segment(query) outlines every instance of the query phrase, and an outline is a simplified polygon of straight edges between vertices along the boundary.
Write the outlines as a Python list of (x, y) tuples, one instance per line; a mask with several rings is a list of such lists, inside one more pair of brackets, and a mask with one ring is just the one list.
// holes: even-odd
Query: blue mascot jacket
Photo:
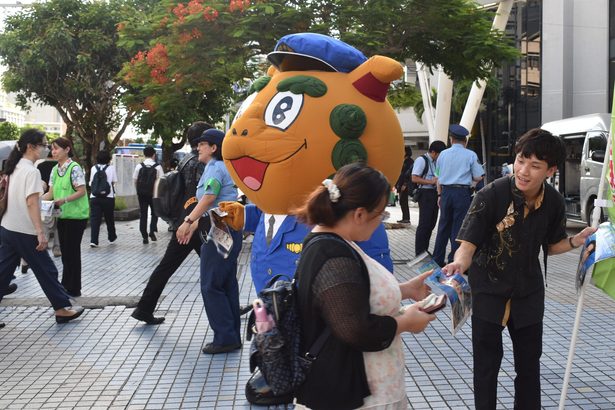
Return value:
[[(260, 292), (274, 275), (282, 275), (293, 278), (301, 252), (303, 240), (311, 230), (311, 227), (301, 223), (293, 216), (287, 216), (272, 239), (270, 245), (267, 247), (264, 217), (264, 213), (254, 205), (250, 204), (245, 207), (245, 220), (244, 231), (254, 232), (254, 239), (252, 244), (251, 261), (250, 265), (252, 277), (256, 292)], [(393, 273), (393, 265), (390, 255), (390, 250), (384, 225), (382, 223), (368, 241), (357, 243), (368, 255), (380, 263)]]

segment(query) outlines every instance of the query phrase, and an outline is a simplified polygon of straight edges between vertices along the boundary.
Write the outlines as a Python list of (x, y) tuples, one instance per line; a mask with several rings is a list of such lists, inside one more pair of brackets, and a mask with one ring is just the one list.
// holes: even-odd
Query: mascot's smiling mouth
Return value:
[(233, 168), (242, 182), (250, 189), (257, 192), (262, 186), (266, 170), (270, 164), (280, 163), (289, 159), (299, 152), (302, 149), (307, 149), (307, 140), (304, 138), (304, 143), (288, 156), (279, 161), (273, 162), (265, 162), (246, 156), (231, 160), (229, 160)]

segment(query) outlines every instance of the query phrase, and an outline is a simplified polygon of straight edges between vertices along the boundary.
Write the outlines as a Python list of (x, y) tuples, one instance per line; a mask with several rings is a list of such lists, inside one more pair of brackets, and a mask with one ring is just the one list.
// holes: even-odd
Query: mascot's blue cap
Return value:
[(355, 48), (341, 41), (331, 37), (315, 33), (297, 33), (283, 36), (276, 45), (273, 52), (269, 53), (267, 57), (270, 63), (279, 69), (285, 57), (291, 55), (300, 56), (319, 61), (332, 71), (347, 73), (353, 70), (367, 60), (364, 54)]

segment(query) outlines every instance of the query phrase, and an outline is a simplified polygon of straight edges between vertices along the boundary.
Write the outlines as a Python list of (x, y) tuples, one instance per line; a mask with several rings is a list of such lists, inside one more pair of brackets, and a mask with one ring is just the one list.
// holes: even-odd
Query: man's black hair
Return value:
[(558, 166), (563, 163), (565, 156), (565, 152), (562, 140), (548, 131), (539, 128), (535, 128), (528, 131), (520, 137), (515, 146), (515, 153), (529, 159), (533, 154), (538, 159), (547, 162), (549, 168), (553, 166)]
[(428, 152), (435, 152), (439, 154), (441, 152), (445, 149), (446, 149), (446, 145), (443, 141), (437, 140), (431, 143), (429, 147)]
[(156, 153), (155, 148), (150, 145), (148, 145), (144, 147), (143, 152), (144, 156), (148, 158), (152, 158)]

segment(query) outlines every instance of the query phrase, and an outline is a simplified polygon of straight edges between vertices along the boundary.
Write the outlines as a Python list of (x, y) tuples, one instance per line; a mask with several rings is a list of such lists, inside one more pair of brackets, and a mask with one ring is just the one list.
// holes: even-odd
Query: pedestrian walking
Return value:
[(115, 197), (115, 185), (118, 180), (115, 167), (111, 163), (111, 156), (108, 150), (102, 150), (97, 153), (96, 159), (97, 164), (92, 167), (90, 173), (90, 185), (91, 189), (90, 198), (90, 220), (91, 230), (90, 247), (98, 247), (100, 226), (104, 216), (107, 232), (107, 237), (110, 243), (113, 243), (117, 238), (114, 219)]
[[(226, 258), (219, 253), (213, 239), (201, 244), (201, 292), (210, 326), (214, 333), (212, 342), (206, 344), (202, 351), (206, 354), (226, 353), (241, 348), (239, 293), (237, 278), (237, 259), (242, 246), (242, 232), (231, 229), (232, 247)], [(198, 221), (204, 213), (210, 209), (218, 206), (219, 201), (237, 200), (237, 189), (224, 164), (222, 156), (223, 132), (215, 129), (208, 129), (196, 140), (198, 144), (199, 160), (206, 165), (197, 187), (198, 203), (177, 230), (178, 243), (188, 244), (198, 226)]]
[[(72, 306), (67, 293), (58, 280), (58, 272), (47, 251), (47, 240), (42, 225), (40, 207), (40, 195), (44, 192), (40, 173), (33, 163), (40, 158), (45, 158), (49, 149), (45, 133), (35, 129), (28, 129), (22, 133), (5, 166), (4, 173), (9, 176), (7, 207), (0, 224), (0, 289), (6, 289), (21, 258), (28, 263), (47, 298), (55, 311), (56, 323), (65, 323), (78, 317), (83, 313), (83, 308)], [(0, 300), (5, 295), (0, 292)]]
[(55, 206), (61, 208), (61, 214), (58, 218), (57, 225), (63, 266), (62, 283), (70, 296), (76, 297), (81, 296), (82, 283), (81, 278), (81, 243), (89, 215), (89, 204), (86, 192), (86, 184), (85, 175), (81, 166), (71, 159), (74, 154), (73, 144), (68, 138), (61, 137), (54, 140), (51, 145), (52, 157), (59, 162), (52, 170), (49, 182), (49, 191), (42, 197), (47, 200), (54, 200)]
[(442, 269), (448, 274), (469, 271), (469, 280), (472, 291), (472, 330), (474, 390), (475, 407), (480, 410), (497, 408), (497, 381), (503, 354), (502, 331), (507, 326), (512, 343), (516, 376), (514, 381), (515, 395), (514, 408), (519, 409), (541, 409), (540, 360), (542, 352), (543, 319), (545, 303), (545, 291), (539, 256), (542, 247), (545, 267), (547, 255), (556, 255), (581, 246), (595, 229), (589, 227), (569, 238), (566, 233), (566, 210), (563, 197), (545, 180), (553, 175), (564, 159), (564, 148), (561, 140), (547, 131), (535, 128), (521, 136), (515, 147), (514, 176), (500, 178), (486, 186), (476, 194), (457, 238), (461, 244), (454, 257), (454, 261)]
[(484, 171), (478, 160), (477, 154), (465, 147), (466, 138), (469, 133), (467, 129), (460, 125), (454, 124), (449, 127), (449, 132), (451, 147), (442, 151), (438, 158), (437, 173), (438, 204), (440, 209), (440, 217), (434, 250), (434, 259), (440, 266), (444, 266), (444, 260), (448, 241), (451, 248), (448, 258), (449, 262), (453, 260), (453, 256), (458, 246), (456, 239), (458, 231), (470, 205), (472, 192), (471, 187), (473, 181), (479, 182), (483, 177)]
[[(297, 213), (299, 220), (315, 228), (305, 239), (301, 258), (296, 272), (297, 288), (297, 302), (302, 329), (301, 344), (306, 349), (321, 341), (321, 348), (296, 396), (296, 408), (352, 409), (364, 406), (368, 408), (406, 408), (408, 402), (404, 384), (405, 371), (401, 332), (421, 333), (436, 316), (421, 311), (418, 303), (400, 311), (402, 299), (422, 300), (429, 292), (424, 280), (430, 272), (400, 284), (390, 272), (362, 251), (355, 241), (366, 241), (380, 224), (386, 208), (390, 187), (386, 177), (380, 172), (359, 162), (341, 167), (332, 180), (326, 180), (308, 198), (306, 203)], [(330, 332), (323, 343), (320, 335)]]
[(197, 148), (198, 144), (197, 139), (208, 129), (213, 127), (208, 123), (200, 121), (192, 124), (186, 131), (186, 137), (191, 147), (191, 152), (184, 157), (178, 166), (184, 187), (184, 196), (180, 199), (184, 205), (185, 214), (177, 221), (172, 221), (170, 226), (173, 232), (163, 256), (151, 275), (136, 308), (132, 313), (132, 317), (148, 324), (159, 324), (165, 321), (165, 317), (154, 317), (153, 313), (164, 288), (170, 278), (193, 250), (200, 256), (201, 240), (198, 235), (192, 235), (187, 243), (180, 244), (175, 233), (178, 227), (183, 221), (183, 216), (189, 214), (197, 201), (196, 196), (197, 184), (203, 172), (205, 164), (199, 161)]
[[(143, 149), (144, 161), (136, 165), (133, 175), (133, 179), (137, 193), (140, 211), (140, 220), (139, 229), (143, 240), (143, 244), (149, 244), (149, 239), (156, 241), (157, 224), (158, 218), (153, 208), (153, 200), (154, 188), (156, 180), (164, 175), (163, 169), (156, 161), (156, 152), (154, 148), (148, 145)], [(147, 229), (148, 215), (147, 214), (149, 208), (151, 215), (149, 227), (149, 235)]]
[(419, 209), (419, 222), (416, 230), (415, 243), (415, 255), (417, 256), (421, 253), (428, 250), (431, 236), (436, 224), (438, 216), (438, 197), (437, 192), (436, 161), (442, 151), (446, 149), (446, 145), (441, 141), (435, 141), (430, 144), (427, 154), (423, 155), (415, 160), (412, 170), (412, 182), (418, 185), (419, 193), (418, 203)]
[(412, 150), (410, 146), (405, 146), (405, 153), (401, 171), (395, 186), (396, 190), (398, 193), (400, 206), (402, 213), (402, 219), (397, 221), (399, 223), (410, 224), (409, 199), (409, 193), (411, 185), (411, 171), (412, 171), (414, 162), (412, 158)]

